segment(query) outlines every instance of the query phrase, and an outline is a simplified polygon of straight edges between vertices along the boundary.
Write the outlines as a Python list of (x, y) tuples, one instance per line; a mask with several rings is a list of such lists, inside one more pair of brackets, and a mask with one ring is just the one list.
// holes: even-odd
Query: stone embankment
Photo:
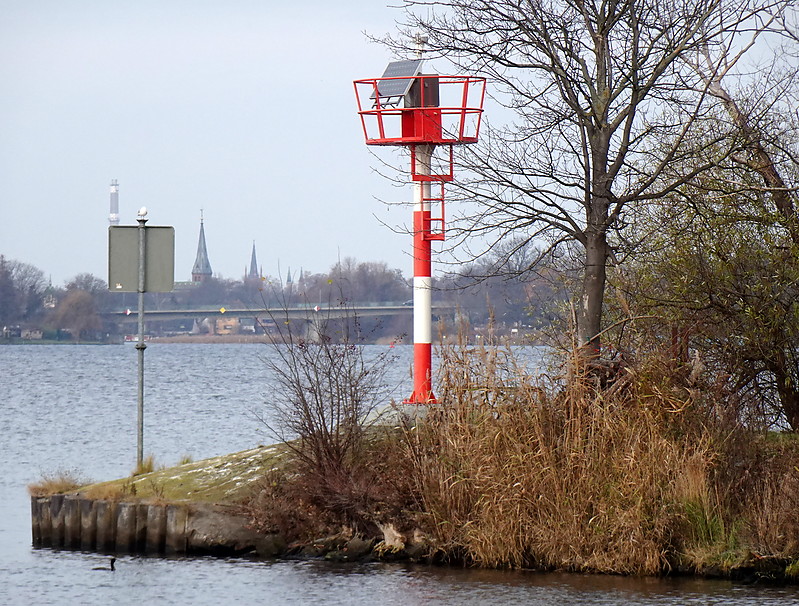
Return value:
[(113, 553), (137, 553), (157, 555), (198, 554), (247, 554), (269, 557), (285, 551), (285, 546), (278, 536), (260, 534), (248, 528), (247, 519), (237, 514), (234, 506), (266, 471), (279, 463), (283, 453), (276, 447), (259, 448), (118, 480), (85, 486), (73, 493), (30, 497), (33, 546)]
[(33, 545), (37, 547), (47, 547), (109, 553), (139, 553), (153, 555), (211, 554), (218, 555), (249, 554), (261, 556), (272, 556), (285, 551), (285, 545), (275, 536), (259, 534), (247, 528), (247, 520), (224, 506), (202, 503), (149, 503), (90, 499), (77, 494), (32, 497), (31, 504)]
[(268, 472), (284, 464), (285, 449), (279, 446), (263, 447), (112, 481), (88, 485), (66, 494), (35, 495), (31, 497), (32, 538), (35, 547), (79, 550), (113, 554), (182, 555), (244, 555), (261, 557), (286, 556), (315, 558), (320, 557), (335, 561), (398, 560), (426, 560), (430, 547), (428, 540), (418, 532), (403, 534), (396, 531), (392, 525), (379, 526), (381, 538), (362, 538), (347, 531), (305, 543), (288, 545), (279, 535), (259, 533), (249, 527), (247, 518), (239, 514), (237, 504), (252, 494), (259, 480)]
[[(395, 560), (433, 561), (435, 552), (429, 538), (419, 531), (400, 533), (391, 525), (379, 526), (379, 537), (363, 538), (346, 532), (301, 544), (289, 545), (279, 536), (258, 533), (248, 526), (249, 519), (239, 513), (236, 505), (256, 489), (258, 481), (269, 471), (283, 464), (285, 450), (272, 445), (112, 481), (89, 485), (68, 493), (31, 496), (32, 537), (34, 546), (115, 554), (180, 555), (241, 555), (267, 557), (284, 555), (340, 561)], [(799, 576), (799, 561), (775, 556), (761, 556), (750, 553), (739, 561), (722, 566), (673, 566), (672, 573), (734, 579), (746, 583), (796, 583)]]

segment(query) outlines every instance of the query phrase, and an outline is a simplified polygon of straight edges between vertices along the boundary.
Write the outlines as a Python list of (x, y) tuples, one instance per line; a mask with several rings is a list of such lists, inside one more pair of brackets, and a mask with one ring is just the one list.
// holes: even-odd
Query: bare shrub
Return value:
[(299, 460), (271, 471), (261, 479), (254, 494), (242, 507), (253, 520), (253, 527), (265, 533), (278, 533), (288, 542), (309, 542), (324, 536), (340, 533), (358, 534), (370, 538), (383, 538), (378, 525), (388, 522), (401, 531), (411, 530), (419, 526), (420, 508), (410, 484), (410, 474), (394, 428), (373, 428), (366, 433), (363, 448), (359, 450), (360, 461), (346, 466), (344, 470), (332, 477), (320, 477)]
[[(316, 513), (327, 512), (325, 516), (364, 531), (373, 529), (371, 504), (377, 497), (378, 471), (367, 453), (374, 436), (369, 430), (377, 407), (388, 404), (388, 391), (384, 382), (385, 370), (395, 359), (389, 348), (379, 352), (365, 350), (357, 318), (345, 302), (340, 302), (338, 318), (330, 317), (316, 321), (312, 336), (294, 320), (276, 321), (281, 337), (271, 347), (274, 355), (264, 359), (278, 386), (267, 403), (268, 413), (261, 419), (273, 436), (285, 443), (293, 455), (294, 464), (290, 471), (291, 485), (270, 491), (276, 503), (288, 499), (302, 503), (302, 508)], [(277, 521), (276, 526), (287, 525)]]
[[(614, 375), (598, 379), (595, 373), (581, 370), (579, 355), (563, 362), (566, 373), (532, 376), (509, 348), (482, 345), (471, 347), (463, 343), (443, 348), (438, 403), (398, 415), (399, 427), (371, 427), (328, 394), (318, 402), (341, 407), (341, 416), (323, 416), (315, 403), (327, 372), (339, 372), (357, 386), (362, 375), (305, 360), (307, 345), (298, 348), (288, 367), (314, 369), (305, 388), (305, 375), (283, 373), (293, 387), (283, 394), (284, 429), (289, 427), (300, 437), (290, 445), (296, 462), (267, 478), (250, 506), (260, 513), (258, 528), (280, 532), (290, 540), (309, 539), (343, 529), (376, 537), (386, 522), (409, 537), (419, 528), (428, 536), (429, 557), (487, 567), (526, 567), (635, 574), (659, 574), (676, 567), (682, 570), (741, 565), (751, 553), (791, 558), (799, 553), (799, 528), (794, 513), (799, 505), (799, 474), (794, 463), (799, 446), (793, 440), (768, 440), (724, 412), (724, 386), (703, 383), (693, 368), (651, 350), (614, 368)], [(314, 353), (345, 344), (320, 343)], [(326, 424), (322, 419), (350, 419)]]
[(253, 519), (253, 527), (260, 532), (280, 534), (288, 542), (310, 540), (329, 533), (330, 529), (338, 525), (339, 521), (328, 514), (326, 510), (313, 503), (313, 498), (309, 498), (308, 483), (309, 479), (289, 469), (275, 469), (266, 474), (258, 483), (257, 492), (244, 505), (244, 509)]

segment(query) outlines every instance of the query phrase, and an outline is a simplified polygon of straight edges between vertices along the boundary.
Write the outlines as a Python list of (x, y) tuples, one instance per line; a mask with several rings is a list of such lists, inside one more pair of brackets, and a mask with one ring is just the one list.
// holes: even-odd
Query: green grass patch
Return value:
[(156, 469), (126, 478), (82, 486), (79, 491), (89, 498), (122, 500), (131, 499), (155, 499), (169, 501), (187, 501), (225, 503), (234, 503), (248, 496), (254, 485), (269, 471), (282, 464), (285, 448), (280, 446), (267, 446), (184, 464), (164, 469)]

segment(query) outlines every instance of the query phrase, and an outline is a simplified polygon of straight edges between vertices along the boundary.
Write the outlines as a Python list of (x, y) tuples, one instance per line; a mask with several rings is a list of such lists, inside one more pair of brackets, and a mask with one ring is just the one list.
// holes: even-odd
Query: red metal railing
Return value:
[[(469, 144), (477, 142), (481, 123), (485, 93), (485, 78), (466, 76), (421, 75), (413, 77), (377, 78), (358, 80), (354, 83), (364, 137), (368, 145)], [(390, 81), (412, 81), (416, 91), (412, 106), (407, 106), (410, 99), (397, 95), (389, 96), (380, 91), (388, 90)]]

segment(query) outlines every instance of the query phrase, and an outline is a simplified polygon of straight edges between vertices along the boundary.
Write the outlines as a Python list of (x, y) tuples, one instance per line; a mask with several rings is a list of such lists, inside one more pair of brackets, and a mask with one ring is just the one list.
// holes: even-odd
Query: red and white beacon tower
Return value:
[(414, 347), (413, 392), (405, 403), (423, 404), (436, 402), (432, 387), (432, 313), (431, 242), (445, 240), (444, 184), (453, 179), (453, 145), (477, 143), (485, 94), (485, 78), (465, 76), (448, 76), (421, 73), (423, 60), (419, 59), (390, 62), (382, 77), (355, 81), (354, 84), (366, 145), (407, 146), (410, 152), (410, 172), (414, 187), (413, 238), (414, 277), (413, 288)]

